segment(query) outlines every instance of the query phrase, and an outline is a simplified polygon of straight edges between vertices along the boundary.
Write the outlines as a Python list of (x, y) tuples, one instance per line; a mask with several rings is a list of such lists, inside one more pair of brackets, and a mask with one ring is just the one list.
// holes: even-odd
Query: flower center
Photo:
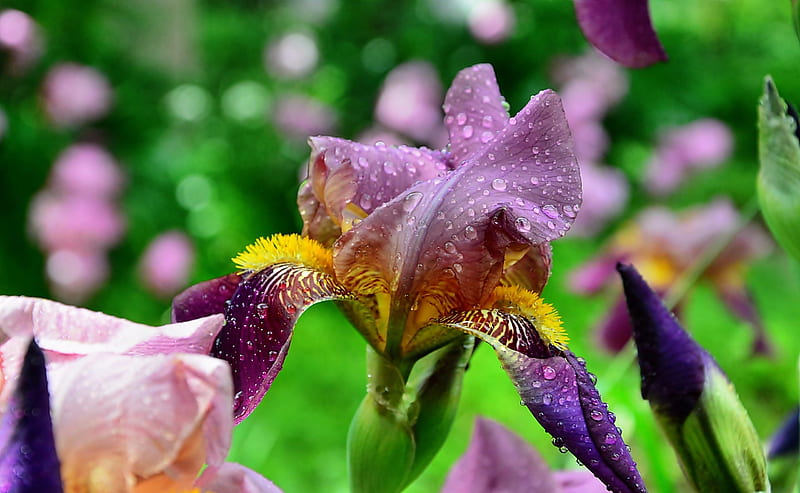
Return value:
[(304, 265), (333, 275), (332, 252), (317, 241), (294, 234), (285, 235), (277, 234), (267, 238), (261, 237), (232, 259), (238, 268), (242, 271), (257, 271), (278, 263), (286, 262)]

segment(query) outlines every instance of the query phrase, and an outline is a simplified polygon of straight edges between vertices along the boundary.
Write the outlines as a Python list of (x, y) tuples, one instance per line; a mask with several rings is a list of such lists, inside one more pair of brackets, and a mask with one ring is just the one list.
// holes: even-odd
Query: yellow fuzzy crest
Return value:
[(267, 238), (261, 237), (232, 259), (238, 268), (242, 271), (256, 271), (278, 263), (286, 262), (304, 265), (328, 273), (333, 273), (331, 251), (316, 241), (296, 234), (285, 235), (277, 234)]
[(505, 309), (514, 311), (530, 320), (543, 340), (561, 350), (566, 349), (569, 338), (564, 329), (559, 315), (552, 305), (543, 301), (539, 295), (518, 286), (500, 286), (495, 289), (493, 294), (496, 300), (495, 305), (500, 305)]

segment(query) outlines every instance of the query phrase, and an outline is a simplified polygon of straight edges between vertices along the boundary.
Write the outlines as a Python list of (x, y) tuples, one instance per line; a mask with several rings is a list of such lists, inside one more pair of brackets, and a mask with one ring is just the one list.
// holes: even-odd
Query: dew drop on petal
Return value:
[(554, 219), (558, 218), (559, 214), (555, 206), (550, 204), (542, 206), (542, 212), (548, 217), (552, 219)]
[(617, 437), (612, 433), (607, 433), (604, 438), (604, 443), (612, 445), (617, 443)]
[(517, 229), (521, 232), (529, 232), (531, 229), (531, 221), (524, 217), (518, 217), (515, 221), (515, 225)]
[(474, 132), (472, 125), (465, 125), (462, 130), (462, 134), (465, 139), (468, 139), (472, 137)]
[(591, 410), (589, 415), (592, 420), (597, 421), (601, 421), (603, 418), (603, 412), (597, 409), (592, 409), (594, 410)]
[(467, 226), (464, 231), (464, 234), (466, 238), (470, 240), (474, 240), (477, 238), (478, 234), (476, 229), (472, 226)]
[(553, 399), (553, 398), (552, 394), (548, 393), (545, 393), (542, 398), (542, 403), (545, 405), (549, 405), (552, 403)]
[(424, 195), (420, 192), (412, 192), (405, 196), (402, 208), (405, 212), (409, 212), (415, 208)]
[(449, 254), (455, 254), (457, 253), (457, 249), (454, 243), (449, 241), (448, 241), (444, 243), (444, 247), (445, 251)]
[(505, 191), (507, 187), (507, 181), (501, 178), (497, 178), (493, 180), (491, 185), (494, 190), (501, 191)]
[(492, 140), (493, 136), (493, 133), (489, 131), (485, 131), (483, 132), (482, 132), (480, 137), (480, 141), (485, 144)]
[(457, 114), (456, 118), (456, 122), (459, 126), (465, 124), (467, 120), (467, 115), (462, 112)]
[(536, 185), (540, 184), (539, 183), (539, 178), (535, 176), (532, 176), (530, 179), (531, 184)]
[(492, 116), (488, 115), (487, 115), (482, 118), (482, 126), (485, 128), (492, 128), (493, 124), (493, 120)]
[(547, 366), (544, 366), (542, 370), (543, 378), (546, 380), (553, 380), (556, 376), (556, 370), (550, 366), (546, 365)]

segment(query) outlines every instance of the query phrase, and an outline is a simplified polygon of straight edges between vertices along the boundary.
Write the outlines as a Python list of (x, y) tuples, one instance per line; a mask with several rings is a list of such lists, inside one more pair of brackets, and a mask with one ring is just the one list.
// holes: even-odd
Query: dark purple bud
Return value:
[(624, 290), (633, 327), (634, 339), (637, 345), (642, 384), (642, 396), (649, 401), (660, 414), (681, 423), (696, 406), (704, 387), (705, 377), (705, 365), (714, 362), (706, 351), (699, 346), (679, 324), (670, 311), (665, 307), (660, 298), (647, 284), (633, 266), (619, 263), (617, 269), (622, 278)]
[(36, 493), (45, 492), (59, 493), (63, 491), (60, 474), (60, 464), (57, 456), (50, 413), (49, 397), (44, 354), (32, 339), (24, 359), (15, 391), (9, 406), (0, 423), (0, 493)]
[(796, 455), (800, 447), (800, 408), (795, 408), (784, 420), (781, 425), (771, 438), (767, 447), (767, 455), (769, 459), (789, 455)]

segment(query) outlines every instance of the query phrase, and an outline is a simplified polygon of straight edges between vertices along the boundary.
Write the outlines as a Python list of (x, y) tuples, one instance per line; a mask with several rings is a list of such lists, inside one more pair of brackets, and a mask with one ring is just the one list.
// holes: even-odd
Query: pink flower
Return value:
[(429, 62), (413, 61), (397, 66), (387, 75), (380, 92), (375, 109), (375, 117), (378, 122), (393, 130), (409, 136), (416, 141), (432, 144), (432, 137), (447, 136), (443, 131), (441, 104), (443, 89), (436, 70)]
[(303, 95), (297, 94), (293, 95), (283, 95), (277, 100), (273, 117), (275, 125), (288, 136), (300, 139), (305, 139), (310, 135), (322, 134), (331, 132), (336, 125), (337, 117), (332, 108), (318, 101)]
[(140, 275), (147, 288), (160, 297), (170, 297), (186, 286), (193, 266), (195, 253), (190, 238), (180, 231), (171, 231), (162, 234), (155, 238), (147, 248), (141, 258), (139, 267)]
[(319, 56), (316, 40), (308, 33), (296, 31), (287, 33), (270, 43), (265, 50), (264, 60), (267, 71), (276, 76), (286, 78), (302, 78), (309, 75), (314, 69), (317, 63)]
[(684, 126), (668, 130), (661, 138), (657, 149), (647, 165), (645, 185), (651, 193), (661, 196), (668, 194), (678, 187), (685, 179), (701, 170), (718, 166), (730, 157), (733, 146), (733, 137), (727, 126), (718, 120), (707, 118), (698, 120)]
[(60, 249), (48, 254), (46, 262), (46, 273), (50, 284), (50, 288), (57, 299), (71, 303), (83, 303), (107, 281), (110, 269), (107, 258), (103, 252), (95, 249)]
[(40, 31), (33, 19), (25, 13), (18, 10), (9, 9), (0, 11), (0, 52), (4, 51), (8, 53), (9, 59), (9, 71), (16, 76), (22, 73), (40, 57), (43, 44)]
[(516, 19), (513, 7), (503, 0), (487, 0), (478, 3), (470, 10), (468, 18), (468, 23), (470, 31), (475, 39), (486, 44), (494, 44), (499, 43), (507, 39), (512, 33), (516, 23)]
[(110, 108), (112, 100), (111, 86), (105, 76), (93, 68), (72, 63), (63, 63), (50, 70), (44, 82), (43, 93), (46, 112), (53, 123), (60, 127), (74, 127), (94, 121), (106, 115)]
[(125, 220), (113, 204), (104, 199), (83, 196), (59, 194), (44, 190), (35, 196), (30, 211), (31, 233), (45, 250), (51, 251), (63, 249), (101, 250), (111, 247), (120, 241), (125, 229)]
[(581, 178), (583, 185), (583, 203), (581, 213), (576, 219), (573, 229), (573, 234), (580, 236), (592, 236), (596, 234), (611, 220), (617, 217), (624, 209), (629, 196), (629, 185), (621, 170), (607, 166), (596, 165), (590, 161), (581, 163)]
[(58, 157), (51, 171), (50, 185), (61, 192), (100, 198), (109, 198), (114, 196), (120, 191), (124, 178), (115, 159), (104, 149), (96, 144), (86, 143), (80, 143), (71, 146), (64, 150)]
[[(250, 485), (254, 492), (279, 492), (274, 485), (237, 465), (222, 465), (230, 444), (232, 426), (232, 384), (229, 367), (224, 361), (206, 356), (223, 322), (222, 316), (210, 316), (190, 322), (153, 327), (41, 299), (0, 296), (0, 334), (4, 342), (0, 346), (3, 373), (2, 408), (15, 386), (30, 337), (34, 337), (45, 355), (55, 445), (60, 463), (60, 477), (66, 491), (108, 491), (131, 493), (186, 490), (208, 484), (217, 493), (242, 491), (237, 485)], [(205, 463), (210, 467), (198, 481), (197, 476)]]

